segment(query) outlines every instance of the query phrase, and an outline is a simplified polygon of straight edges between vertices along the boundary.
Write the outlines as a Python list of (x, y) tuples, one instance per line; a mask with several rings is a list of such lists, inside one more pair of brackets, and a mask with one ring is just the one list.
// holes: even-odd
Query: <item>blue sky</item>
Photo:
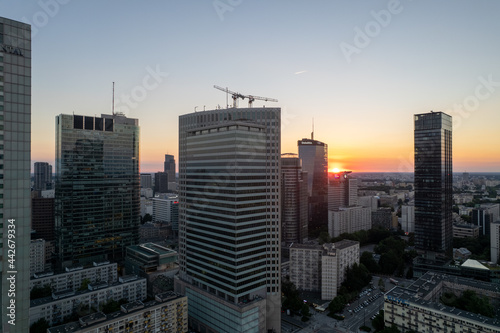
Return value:
[[(0, 16), (31, 23), (33, 32), (32, 161), (54, 161), (54, 116), (61, 113), (92, 114), (110, 113), (112, 82), (115, 82), (116, 110), (139, 119), (141, 127), (141, 172), (161, 170), (164, 153), (177, 154), (177, 122), (180, 114), (212, 108), (225, 105), (225, 94), (213, 88), (214, 84), (247, 94), (277, 98), (279, 102), (266, 104), (283, 107), (282, 152), (297, 152), (296, 141), (310, 135), (312, 118), (315, 118), (315, 138), (329, 144), (330, 166), (358, 171), (412, 171), (413, 131), (412, 115), (432, 110), (449, 112), (455, 119), (453, 147), (455, 171), (500, 171), (500, 111), (499, 21), (500, 2), (492, 1), (272, 1), (229, 0), (201, 1), (133, 1), (55, 0), (23, 1), (5, 0), (0, 3)], [(135, 94), (128, 106), (123, 96)]]

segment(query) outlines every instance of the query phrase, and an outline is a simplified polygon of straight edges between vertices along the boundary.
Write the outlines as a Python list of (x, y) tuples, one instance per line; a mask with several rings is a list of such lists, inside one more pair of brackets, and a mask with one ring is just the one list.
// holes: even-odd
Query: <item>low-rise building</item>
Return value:
[(480, 231), (480, 227), (477, 225), (466, 223), (454, 223), (453, 226), (453, 237), (456, 238), (465, 238), (470, 237), (475, 238), (479, 236)]
[(36, 240), (31, 240), (30, 247), (30, 276), (32, 276), (36, 273), (45, 271), (45, 243), (46, 243), (44, 239), (38, 239)]
[(130, 246), (126, 248), (125, 269), (127, 274), (135, 274), (139, 276), (147, 278), (148, 284), (148, 295), (152, 296), (158, 293), (168, 291), (173, 289), (173, 276), (179, 271), (179, 267), (177, 263), (178, 256), (176, 251), (170, 249), (160, 245), (152, 243), (146, 243), (140, 245)]
[(337, 295), (337, 291), (341, 284), (344, 280), (347, 269), (356, 263), (359, 263), (359, 242), (347, 240), (344, 240), (339, 242), (320, 245), (300, 244), (293, 244), (290, 248), (290, 280), (299, 290), (321, 292), (322, 300), (331, 300)]
[(415, 231), (415, 207), (412, 205), (403, 205), (401, 209), (401, 228), (404, 232), (409, 233), (411, 233)]
[(91, 283), (104, 282), (111, 284), (118, 280), (117, 273), (117, 264), (106, 261), (102, 262), (94, 262), (92, 267), (85, 268), (82, 266), (67, 267), (64, 273), (56, 274), (49, 271), (34, 274), (34, 276), (30, 281), (30, 290), (36, 287), (50, 286), (53, 292), (60, 292), (66, 290), (70, 290), (75, 291), (81, 288), (84, 281)]
[(379, 227), (388, 230), (392, 228), (392, 213), (391, 208), (386, 207), (382, 207), (374, 211), (371, 212), (372, 227)]
[(107, 315), (102, 312), (97, 312), (80, 318), (78, 322), (74, 322), (50, 328), (46, 331), (49, 333), (79, 333), (124, 332), (128, 333), (149, 332), (188, 332), (188, 310), (187, 297), (176, 294), (172, 292), (161, 293), (156, 295), (154, 300), (147, 302), (135, 301), (122, 305), (120, 311), (112, 313)]
[(419, 332), (494, 333), (500, 332), (500, 320), (487, 317), (444, 305), (439, 300), (443, 292), (450, 292), (456, 295), (466, 290), (472, 290), (480, 295), (496, 301), (500, 300), (500, 292), (497, 285), (485, 282), (469, 279), (428, 272), (408, 287), (404, 288), (396, 286), (384, 295), (384, 319), (386, 328), (394, 325), (403, 332), (410, 330)]
[(105, 303), (111, 300), (119, 301), (118, 300), (125, 299), (130, 302), (137, 301), (143, 301), (147, 296), (147, 292), (146, 279), (135, 276), (125, 276), (119, 278), (119, 281), (112, 284), (104, 282), (99, 282), (88, 285), (88, 289), (83, 291), (75, 291), (70, 289), (58, 292), (53, 292), (52, 296), (36, 299), (30, 301), (30, 325), (43, 318), (51, 325), (61, 323), (65, 317), (79, 311), (87, 310), (92, 308), (97, 309)]

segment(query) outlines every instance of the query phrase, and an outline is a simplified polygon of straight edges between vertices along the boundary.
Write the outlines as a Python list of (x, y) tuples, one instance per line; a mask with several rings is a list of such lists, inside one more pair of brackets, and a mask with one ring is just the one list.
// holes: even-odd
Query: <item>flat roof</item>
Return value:
[(405, 288), (398, 286), (393, 288), (385, 294), (385, 301), (390, 302), (390, 297), (398, 299), (395, 301), (403, 301), (410, 302), (414, 304), (434, 310), (443, 312), (449, 315), (457, 316), (470, 321), (481, 322), (479, 323), (500, 327), (500, 321), (495, 318), (491, 318), (444, 305), (438, 301), (434, 301), (436, 294), (435, 290), (441, 282), (452, 282), (455, 284), (468, 286), (473, 288), (496, 292), (500, 297), (500, 286), (495, 284), (476, 280), (443, 274), (438, 274), (431, 272), (427, 272), (420, 278), (409, 286)]

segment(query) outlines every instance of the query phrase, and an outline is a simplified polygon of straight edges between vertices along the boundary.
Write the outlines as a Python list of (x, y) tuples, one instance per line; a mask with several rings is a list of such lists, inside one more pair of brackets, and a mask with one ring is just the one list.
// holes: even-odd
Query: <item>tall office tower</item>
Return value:
[(103, 115), (99, 117), (62, 114), (56, 117), (56, 160), (55, 205), (56, 249), (59, 266), (65, 267), (75, 264), (83, 264), (104, 259), (113, 260), (120, 260), (125, 257), (126, 246), (138, 244), (138, 229), (140, 218), (139, 140), (139, 128), (137, 119), (131, 119), (119, 114), (111, 115)]
[(337, 210), (341, 207), (347, 207), (354, 206), (358, 205), (358, 196), (357, 189), (358, 191), (357, 179), (354, 179), (349, 176), (350, 171), (344, 171), (342, 172), (334, 173), (330, 173), (328, 177), (329, 178), (328, 191), (328, 210)]
[(464, 172), (462, 176), (462, 180), (463, 184), (468, 184), (470, 179), (470, 177), (469, 173), (465, 172)]
[(404, 205), (402, 206), (401, 223), (401, 229), (406, 232), (409, 233), (414, 232), (414, 228), (415, 228), (414, 224), (415, 216), (415, 207), (412, 205)]
[(194, 328), (222, 332), (252, 332), (281, 331), (280, 242), (280, 108), (254, 108), (223, 109), (187, 114), (179, 117), (179, 258), (180, 272), (175, 284), (176, 290), (188, 296), (191, 323)]
[(442, 112), (432, 112), (414, 116), (415, 126), (414, 132), (415, 166), (414, 179), (415, 185), (415, 244), (417, 249), (424, 251), (428, 254), (442, 254), (447, 257), (451, 255), (452, 247), (452, 184), (453, 180), (452, 167), (452, 117)]
[(307, 240), (308, 234), (308, 203), (307, 180), (307, 173), (302, 170), (301, 161), (296, 154), (282, 154), (281, 161), (281, 225), (282, 235), (281, 244), (284, 250), (294, 243), (302, 243)]
[(30, 295), (29, 291), (30, 247), (30, 224), (31, 220), (30, 199), (31, 182), (30, 169), (31, 101), (31, 29), (30, 25), (0, 17), (0, 124), (1, 128), (0, 135), (0, 176), (0, 214), (3, 221), (0, 228), (2, 246), (0, 260), (1, 284), (0, 283), (2, 332), (27, 332), (29, 328), (26, 318), (29, 318)]
[(32, 203), (31, 207), (32, 215), (31, 228), (36, 231), (36, 238), (41, 238), (47, 241), (54, 241), (54, 198), (44, 198), (33, 192)]
[(155, 193), (167, 193), (168, 191), (168, 173), (164, 172), (158, 172), (156, 173), (155, 174), (155, 178), (154, 189)]
[(164, 172), (168, 174), (168, 182), (174, 182), (176, 181), (176, 177), (175, 172), (176, 172), (175, 161), (174, 156), (172, 155), (165, 154), (164, 168)]
[(141, 173), (140, 176), (140, 180), (141, 188), (145, 188), (145, 189), (149, 188), (151, 189), (153, 188), (152, 183), (152, 175), (148, 173)]
[(52, 166), (46, 162), (34, 162), (34, 190), (40, 191), (44, 190), (51, 189), (52, 179)]
[(472, 223), (476, 225), (480, 226), (481, 230), (480, 229), (480, 234), (485, 236), (489, 236), (490, 232), (490, 227), (491, 223), (498, 221), (500, 218), (500, 204), (489, 203), (491, 204), (485, 204), (477, 205), (472, 211)]
[(302, 161), (302, 169), (308, 173), (309, 214), (309, 234), (316, 237), (319, 231), (327, 228), (328, 220), (328, 151), (327, 144), (313, 139), (303, 139), (298, 141), (298, 149), (299, 157)]

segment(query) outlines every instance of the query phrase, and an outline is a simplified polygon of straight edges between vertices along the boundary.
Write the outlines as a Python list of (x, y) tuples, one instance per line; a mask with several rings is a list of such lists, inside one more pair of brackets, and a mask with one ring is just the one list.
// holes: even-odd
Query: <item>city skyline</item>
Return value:
[[(201, 4), (152, 2), (149, 6), (130, 2), (120, 3), (76, 2), (57, 0), (23, 3), (8, 0), (0, 5), (4, 17), (33, 24), (33, 90), (32, 163), (42, 161), (54, 165), (54, 116), (61, 113), (92, 114), (111, 113), (112, 82), (115, 82), (115, 110), (141, 121), (141, 172), (161, 172), (164, 154), (178, 155), (177, 117), (188, 112), (214, 109), (218, 105), (225, 107), (226, 95), (212, 87), (216, 84), (242, 93), (277, 98), (279, 103), (254, 103), (282, 109), (282, 152), (297, 153), (295, 141), (310, 137), (314, 117), (315, 138), (329, 145), (329, 167), (358, 172), (413, 171), (412, 115), (434, 110), (450, 114), (454, 120), (454, 171), (491, 172), (500, 170), (500, 157), (495, 146), (500, 136), (495, 128), (500, 116), (495, 107), (500, 101), (500, 69), (495, 65), (500, 46), (492, 43), (500, 26), (495, 14), (500, 8), (500, 3), (456, 1), (452, 4), (403, 1), (376, 1), (350, 4), (334, 2), (328, 4), (249, 1), (214, 1)], [(127, 101), (125, 97), (135, 94), (137, 98)], [(246, 107), (248, 100), (240, 101), (240, 107)], [(92, 26), (88, 24), (88, 16), (93, 18)]]

